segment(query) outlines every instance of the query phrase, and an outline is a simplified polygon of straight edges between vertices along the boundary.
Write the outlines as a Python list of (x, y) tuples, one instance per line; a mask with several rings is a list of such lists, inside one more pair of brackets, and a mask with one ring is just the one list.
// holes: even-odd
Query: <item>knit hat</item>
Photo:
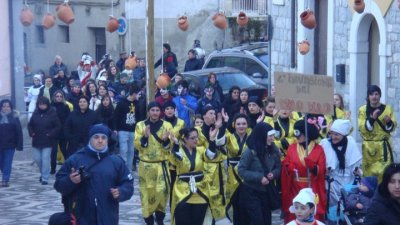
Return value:
[(216, 111), (214, 107), (211, 105), (206, 105), (201, 112), (202, 112), (202, 116), (204, 116), (208, 111), (212, 110)]
[(42, 81), (42, 76), (39, 74), (35, 74), (33, 77), (33, 79), (38, 79), (41, 83)]
[(148, 112), (151, 108), (156, 107), (157, 107), (161, 110), (162, 109), (161, 105), (157, 102), (155, 101), (153, 101), (149, 103), (147, 107), (147, 110)]
[(73, 84), (72, 83), (72, 87), (81, 87), (81, 82), (79, 80), (75, 80)]
[(112, 136), (111, 135), (111, 131), (106, 125), (100, 124), (96, 124), (92, 126), (89, 132), (89, 137), (91, 138), (94, 136), (92, 135), (99, 134), (103, 134), (107, 136), (108, 137)]
[(369, 191), (370, 192), (374, 193), (376, 189), (378, 184), (378, 180), (376, 176), (369, 176), (365, 177), (361, 179), (361, 183), (362, 183), (366, 186), (368, 187)]
[[(307, 123), (307, 134), (310, 141), (318, 139), (319, 135), (319, 131), (315, 124), (310, 124), (308, 121)], [(294, 125), (294, 132), (296, 137), (298, 137), (302, 134), (306, 135), (305, 130), (305, 123), (304, 119), (297, 121)]]
[(375, 85), (370, 85), (367, 90), (367, 95), (369, 95), (373, 93), (374, 92), (378, 92), (381, 97), (381, 88), (380, 90), (379, 86)]
[(120, 74), (120, 79), (126, 77), (128, 77), (128, 74), (124, 72), (123, 72), (121, 73)]
[(250, 96), (252, 97), (249, 97), (248, 103), (251, 103), (252, 102), (256, 104), (261, 108), (263, 107), (263, 105), (262, 101), (259, 97), (255, 96)]
[(316, 213), (317, 203), (318, 205), (317, 199), (315, 194), (312, 190), (311, 188), (302, 188), (292, 201), (293, 205), (288, 209), (292, 212), (294, 212), (294, 203), (296, 202), (306, 206), (307, 203), (311, 203), (313, 204), (315, 209), (314, 213)]
[(352, 128), (352, 126), (349, 120), (340, 119), (336, 119), (331, 126), (330, 131), (337, 133), (343, 136), (347, 136), (350, 132)]
[(174, 107), (172, 108), (176, 109), (176, 104), (172, 101), (168, 101), (164, 103), (163, 106), (163, 111), (164, 111), (169, 107)]

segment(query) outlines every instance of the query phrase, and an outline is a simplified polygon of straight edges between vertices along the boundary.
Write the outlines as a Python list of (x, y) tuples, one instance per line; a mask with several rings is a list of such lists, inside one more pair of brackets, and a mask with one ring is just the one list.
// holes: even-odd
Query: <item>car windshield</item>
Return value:
[(268, 49), (267, 47), (264, 47), (260, 48), (252, 49), (251, 51), (254, 55), (255, 56), (261, 60), (266, 66), (269, 66), (269, 62)]
[[(219, 83), (222, 88), (224, 93), (227, 93), (230, 88), (235, 85), (240, 87), (241, 89), (250, 87), (256, 85), (257, 85), (253, 80), (246, 75), (241, 73), (225, 73), (223, 74), (217, 74), (217, 79)], [(201, 76), (202, 83), (205, 84), (207, 81), (208, 76)]]

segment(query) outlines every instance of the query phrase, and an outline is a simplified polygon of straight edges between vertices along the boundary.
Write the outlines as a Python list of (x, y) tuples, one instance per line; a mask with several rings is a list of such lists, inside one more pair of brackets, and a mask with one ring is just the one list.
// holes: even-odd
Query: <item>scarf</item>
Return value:
[[(304, 159), (307, 155), (305, 149), (305, 143), (297, 143), (297, 153), (302, 164), (303, 165), (305, 166), (305, 161)], [(315, 142), (314, 141), (310, 141), (308, 147), (308, 155), (310, 155), (315, 146)]]
[(9, 116), (11, 112), (6, 113), (1, 111), (0, 113), (1, 117), (0, 124), (7, 124), (9, 123), (8, 116)]
[(332, 146), (334, 150), (339, 161), (339, 168), (344, 174), (345, 166), (345, 155), (348, 141), (346, 136), (344, 136), (344, 137), (339, 143), (335, 144), (332, 143)]
[(174, 128), (177, 123), (177, 119), (175, 115), (171, 116), (173, 117), (169, 117), (165, 116), (164, 119), (166, 121), (171, 123), (172, 124), (172, 128), (173, 126)]

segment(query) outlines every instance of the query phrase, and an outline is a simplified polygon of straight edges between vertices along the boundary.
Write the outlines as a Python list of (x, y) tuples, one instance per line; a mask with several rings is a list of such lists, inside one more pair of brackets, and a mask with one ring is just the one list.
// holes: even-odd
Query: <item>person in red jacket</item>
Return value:
[(326, 195), (325, 184), (326, 164), (326, 160), (323, 148), (314, 141), (318, 139), (319, 133), (318, 128), (313, 124), (307, 122), (307, 130), (308, 142), (307, 150), (305, 150), (306, 144), (306, 125), (304, 120), (299, 120), (294, 125), (294, 131), (297, 141), (297, 142), (289, 146), (287, 155), (282, 162), (281, 178), (282, 186), (282, 209), (284, 213), (284, 225), (295, 219), (295, 216), (289, 212), (289, 209), (292, 204), (293, 199), (299, 192), (303, 188), (311, 187), (313, 192), (316, 194), (317, 204), (317, 210), (315, 218), (323, 222), (326, 209)]

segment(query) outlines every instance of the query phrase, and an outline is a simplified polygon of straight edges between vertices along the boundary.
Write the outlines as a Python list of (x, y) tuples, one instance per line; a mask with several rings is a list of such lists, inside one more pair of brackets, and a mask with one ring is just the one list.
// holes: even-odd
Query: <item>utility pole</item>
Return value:
[(146, 77), (147, 103), (154, 101), (155, 89), (154, 65), (154, 0), (147, 0), (147, 6), (146, 27), (146, 57), (147, 61), (146, 72), (147, 76)]

